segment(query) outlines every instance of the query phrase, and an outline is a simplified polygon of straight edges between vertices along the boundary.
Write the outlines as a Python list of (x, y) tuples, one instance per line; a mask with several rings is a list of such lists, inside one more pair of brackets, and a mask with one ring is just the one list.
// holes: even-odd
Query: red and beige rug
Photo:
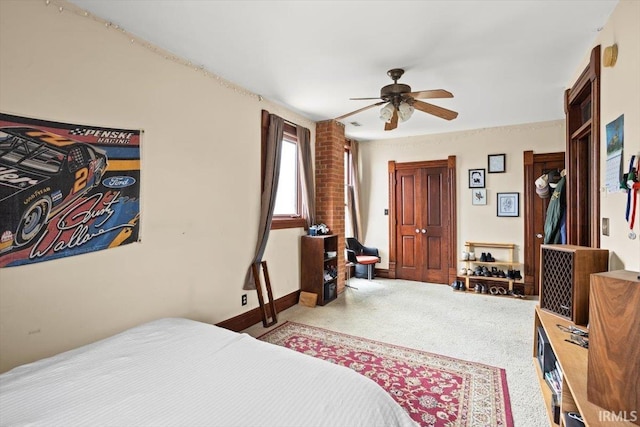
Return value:
[(350, 368), (373, 380), (386, 390), (421, 426), (498, 426), (513, 427), (513, 421), (504, 369), (397, 346), (293, 322), (287, 322), (261, 336), (260, 340), (282, 346)]

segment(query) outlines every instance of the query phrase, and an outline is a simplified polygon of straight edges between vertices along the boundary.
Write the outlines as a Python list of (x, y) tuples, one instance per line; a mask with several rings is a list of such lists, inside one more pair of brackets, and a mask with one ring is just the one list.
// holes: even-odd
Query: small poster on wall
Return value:
[(623, 159), (624, 135), (624, 115), (621, 115), (615, 120), (606, 125), (606, 145), (607, 151), (605, 184), (608, 193), (613, 193), (623, 191), (621, 188), (621, 183), (623, 175), (622, 163)]
[(111, 248), (138, 241), (140, 221), (140, 131), (60, 123), (16, 116), (0, 113), (0, 267), (18, 266)]

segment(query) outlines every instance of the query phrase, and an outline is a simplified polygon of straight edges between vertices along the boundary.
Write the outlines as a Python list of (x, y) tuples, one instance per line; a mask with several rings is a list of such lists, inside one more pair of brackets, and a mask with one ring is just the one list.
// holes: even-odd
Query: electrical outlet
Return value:
[(247, 304), (247, 294), (243, 294), (241, 298), (241, 302), (242, 306), (248, 305)]

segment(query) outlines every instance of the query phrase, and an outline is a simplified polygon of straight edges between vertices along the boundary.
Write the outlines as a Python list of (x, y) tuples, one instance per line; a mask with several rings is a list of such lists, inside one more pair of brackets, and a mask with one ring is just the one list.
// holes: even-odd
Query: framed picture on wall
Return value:
[(504, 173), (506, 170), (506, 154), (492, 154), (488, 156), (488, 173)]
[(486, 189), (475, 189), (473, 190), (472, 191), (472, 205), (487, 205)]
[(469, 169), (469, 188), (485, 188), (485, 169)]
[(514, 192), (512, 193), (497, 193), (497, 217), (519, 217), (519, 193)]

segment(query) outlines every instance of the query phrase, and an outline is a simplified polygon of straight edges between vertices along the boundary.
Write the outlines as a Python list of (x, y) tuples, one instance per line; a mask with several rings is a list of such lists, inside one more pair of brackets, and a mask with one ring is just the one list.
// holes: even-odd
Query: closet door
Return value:
[(448, 236), (448, 222), (450, 205), (447, 181), (447, 167), (417, 167), (397, 169), (395, 177), (396, 186), (395, 190), (396, 198), (395, 202), (396, 220), (396, 245), (397, 251), (396, 278), (436, 283), (448, 283), (448, 247), (446, 236)]

